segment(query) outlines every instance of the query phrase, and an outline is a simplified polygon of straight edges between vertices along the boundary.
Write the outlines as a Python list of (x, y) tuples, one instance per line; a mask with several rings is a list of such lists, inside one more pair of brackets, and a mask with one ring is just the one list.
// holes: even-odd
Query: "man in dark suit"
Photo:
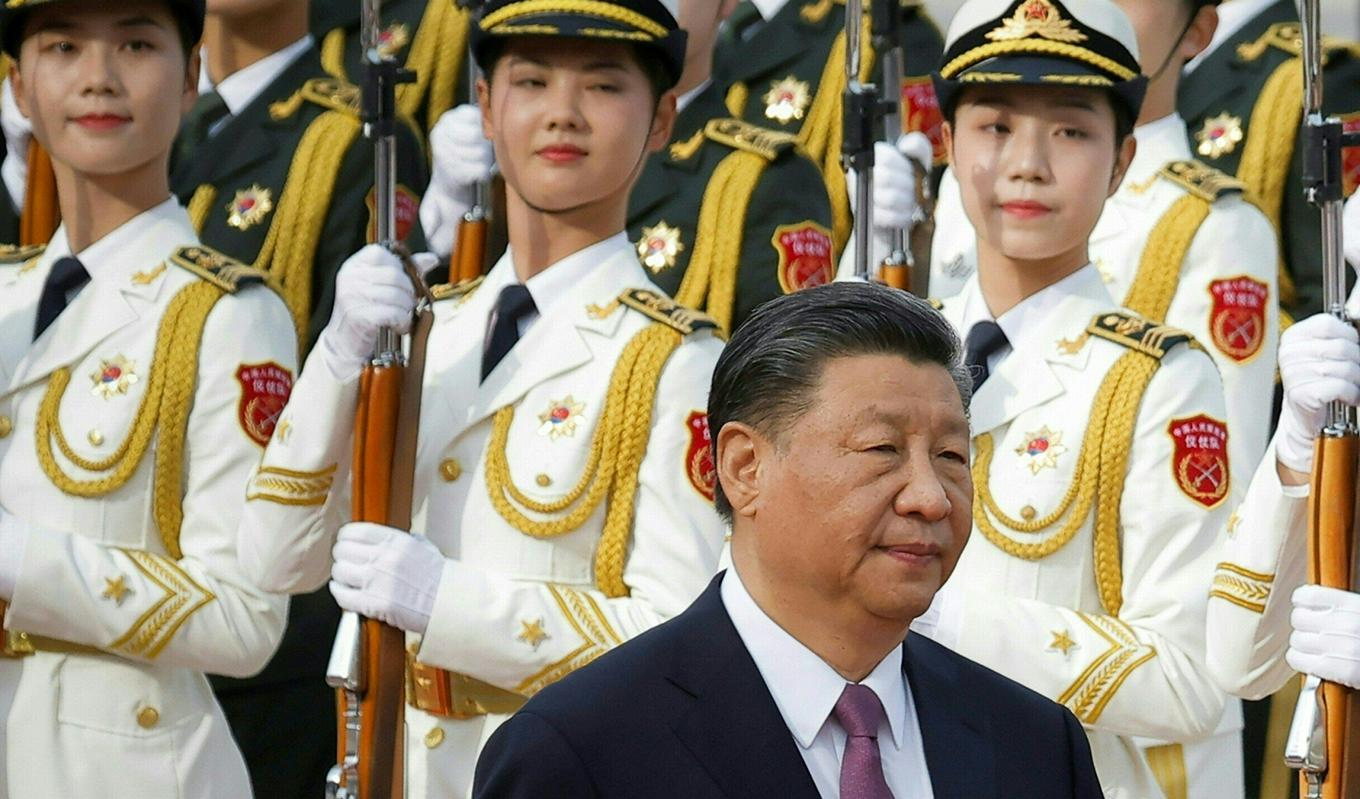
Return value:
[(1068, 710), (908, 630), (952, 571), (972, 527), (967, 404), (971, 384), (960, 363), (959, 342), (941, 316), (907, 293), (863, 283), (837, 283), (773, 299), (737, 330), (715, 369), (709, 400), (717, 479), (716, 507), (732, 523), (732, 566), (687, 611), (538, 694), (491, 738), (478, 764), (473, 796), (483, 799), (545, 797), (741, 797), (884, 799), (1101, 797), (1085, 734)]

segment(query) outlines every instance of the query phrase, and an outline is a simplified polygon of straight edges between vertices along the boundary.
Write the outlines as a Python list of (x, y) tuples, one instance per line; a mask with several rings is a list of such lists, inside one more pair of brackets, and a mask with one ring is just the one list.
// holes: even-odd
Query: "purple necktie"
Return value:
[(847, 738), (841, 766), (840, 783), (840, 799), (894, 799), (885, 779), (877, 740), (880, 723), (886, 715), (878, 696), (867, 685), (847, 684), (833, 710), (834, 715), (847, 734)]

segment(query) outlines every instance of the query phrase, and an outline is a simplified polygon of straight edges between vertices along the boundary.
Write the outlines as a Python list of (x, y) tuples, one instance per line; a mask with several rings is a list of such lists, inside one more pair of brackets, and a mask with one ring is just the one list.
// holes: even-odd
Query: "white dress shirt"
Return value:
[[(721, 584), (721, 598), (739, 636), (748, 650), (792, 735), (822, 799), (839, 799), (841, 762), (848, 736), (831, 714), (848, 681), (763, 612), (746, 590), (734, 567), (727, 571)], [(903, 646), (898, 646), (860, 683), (871, 688), (883, 704), (886, 717), (880, 726), (878, 742), (886, 782), (896, 799), (934, 799), (918, 719), (903, 668)]]
[[(536, 310), (520, 317), (517, 326), (520, 337), (524, 337), (535, 321), (540, 317), (547, 314), (552, 306), (569, 294), (569, 289), (578, 284), (597, 266), (615, 255), (619, 249), (634, 249), (624, 230), (614, 235), (588, 246), (569, 255), (529, 278), (523, 285), (528, 289)], [(508, 246), (504, 254), (513, 262), (513, 252)]]
[(1024, 299), (996, 319), (982, 298), (981, 292), (965, 292), (968, 296), (962, 312), (960, 334), (964, 340), (978, 322), (994, 319), (1006, 336), (1009, 345), (999, 348), (989, 356), (987, 364), (989, 373), (995, 370), (1004, 357), (1015, 349), (1030, 347), (1039, 348), (1051, 345), (1049, 341), (1026, 342), (1027, 332), (1046, 329), (1043, 324), (1035, 324), (1034, 320), (1044, 318), (1063, 302), (1064, 298), (1073, 293), (1077, 285), (1088, 280), (1101, 281), (1093, 265), (1088, 264), (1070, 275)]

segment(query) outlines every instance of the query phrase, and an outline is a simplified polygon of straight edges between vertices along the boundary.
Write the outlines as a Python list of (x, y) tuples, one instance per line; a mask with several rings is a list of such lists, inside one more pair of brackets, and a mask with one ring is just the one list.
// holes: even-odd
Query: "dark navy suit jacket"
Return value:
[[(538, 694), (491, 737), (476, 766), (475, 799), (817, 799), (818, 792), (787, 727), (752, 658), (733, 625), (719, 594), (720, 575), (686, 612), (627, 643)], [(905, 643), (904, 669), (919, 719), (935, 799), (1100, 799), (1101, 795), (1085, 734), (1069, 710), (919, 635), (910, 634)]]

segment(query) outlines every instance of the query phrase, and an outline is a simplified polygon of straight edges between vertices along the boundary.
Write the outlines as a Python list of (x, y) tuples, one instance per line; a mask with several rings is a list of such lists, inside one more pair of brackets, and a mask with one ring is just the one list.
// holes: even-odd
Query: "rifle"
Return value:
[[(1322, 42), (1320, 0), (1305, 0), (1302, 6), (1304, 117), (1302, 125), (1304, 194), (1309, 202), (1321, 211), (1324, 294), (1325, 311), (1346, 322), (1345, 268), (1341, 225), (1343, 197), (1342, 148), (1360, 145), (1360, 133), (1345, 134), (1338, 117), (1323, 117)], [(1309, 580), (1327, 586), (1356, 591), (1355, 530), (1360, 437), (1355, 408), (1332, 402), (1327, 423), (1318, 437), (1312, 474), (1309, 515)], [(1305, 679), (1286, 743), (1285, 764), (1300, 771), (1301, 794), (1310, 799), (1356, 799), (1360, 792), (1360, 694), (1345, 687), (1310, 676)]]
[[(864, 11), (864, 0), (847, 0), (845, 19), (846, 63), (846, 85), (843, 96), (842, 119), (843, 134), (841, 166), (856, 175), (854, 231), (854, 276), (864, 281), (870, 278), (869, 254), (872, 231), (872, 196), (875, 132), (884, 117), (894, 106), (881, 100), (878, 88), (874, 83), (862, 83), (859, 78), (863, 53), (861, 30)], [(883, 0), (878, 5), (894, 5)]]
[[(880, 60), (881, 80), (885, 92), (897, 87), (897, 96), (883, 103), (883, 125), (886, 141), (893, 143), (902, 132), (900, 97), (903, 69), (903, 57), (900, 36), (900, 20), (898, 3), (880, 0), (871, 5), (871, 33), (874, 50)], [(909, 233), (908, 229), (896, 229), (891, 232), (889, 251), (879, 266), (879, 275), (888, 286), (909, 291), (912, 285), (912, 272), (916, 264), (908, 245)]]
[(61, 221), (53, 166), (49, 156), (36, 139), (30, 139), (27, 157), (27, 177), (24, 206), (20, 218), (20, 244), (25, 246), (47, 244)]
[[(401, 257), (406, 271), (423, 298), (416, 308), (408, 363), (399, 334), (389, 329), (380, 332), (373, 359), (361, 375), (354, 431), (352, 518), (409, 530), (425, 345), (431, 322), (428, 291), (403, 244), (396, 240), (396, 86), (414, 81), (415, 75), (380, 53), (380, 0), (362, 0), (362, 40), (366, 69), (363, 97), (364, 133), (375, 145), (376, 240)], [(347, 612), (339, 625), (327, 672), (327, 683), (339, 691), (338, 761), (327, 777), (327, 799), (396, 799), (402, 795), (399, 741), (403, 735), (405, 636), (400, 629)]]
[[(488, 242), (491, 189), (490, 180), (476, 183), (473, 205), (464, 215), (459, 224), (455, 249), (450, 261), (450, 282), (455, 284), (476, 278), (484, 272)], [(470, 48), (467, 53), (469, 102), (476, 103), (476, 86), (481, 74)], [(475, 24), (475, 13), (482, 0), (455, 0), (459, 6), (469, 11), (470, 24)]]

